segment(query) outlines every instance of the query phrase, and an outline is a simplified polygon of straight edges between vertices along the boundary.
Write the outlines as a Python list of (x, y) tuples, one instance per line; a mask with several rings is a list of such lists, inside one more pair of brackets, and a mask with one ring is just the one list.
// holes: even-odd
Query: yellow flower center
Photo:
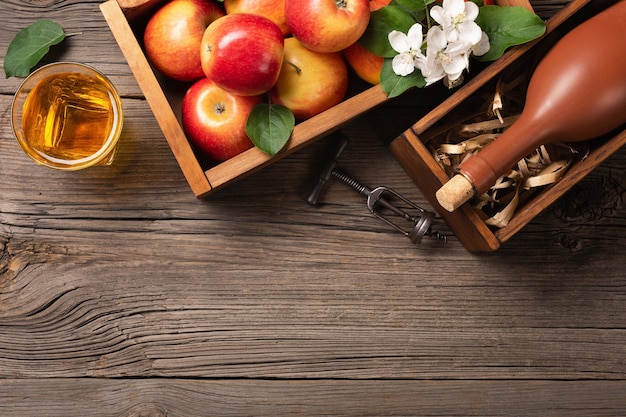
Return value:
[(466, 16), (465, 12), (458, 14), (452, 18), (452, 24), (455, 28), (462, 23), (463, 23), (466, 18)]

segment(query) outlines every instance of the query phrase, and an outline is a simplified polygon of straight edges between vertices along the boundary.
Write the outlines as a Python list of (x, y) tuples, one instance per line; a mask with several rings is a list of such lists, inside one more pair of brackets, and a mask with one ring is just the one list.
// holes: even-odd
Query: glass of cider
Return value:
[(16, 139), (28, 156), (41, 165), (63, 170), (77, 170), (96, 165), (109, 165), (113, 160), (123, 124), (123, 111), (120, 96), (108, 78), (93, 68), (84, 64), (67, 62), (58, 62), (44, 66), (33, 72), (23, 81), (15, 95), (12, 105), (12, 126)]

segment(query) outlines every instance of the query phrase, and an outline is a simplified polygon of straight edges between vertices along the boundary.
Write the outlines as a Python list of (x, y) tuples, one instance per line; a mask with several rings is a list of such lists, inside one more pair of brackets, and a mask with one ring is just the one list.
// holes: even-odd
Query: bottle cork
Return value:
[(474, 188), (471, 182), (464, 175), (454, 175), (445, 185), (445, 187), (440, 188), (436, 193), (436, 197), (440, 205), (447, 211), (451, 212), (459, 208), (463, 204), (471, 199), (474, 195)]

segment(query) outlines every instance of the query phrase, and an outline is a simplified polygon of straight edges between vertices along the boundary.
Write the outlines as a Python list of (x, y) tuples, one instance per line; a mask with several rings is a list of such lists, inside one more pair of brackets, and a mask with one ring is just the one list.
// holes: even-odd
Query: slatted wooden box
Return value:
[(505, 227), (495, 229), (487, 225), (482, 214), (468, 202), (453, 212), (449, 212), (440, 206), (435, 196), (436, 191), (450, 178), (434, 157), (427, 138), (434, 136), (433, 130), (440, 129), (442, 120), (463, 119), (463, 112), (470, 100), (484, 93), (488, 85), (492, 85), (500, 74), (517, 65), (527, 65), (548, 49), (561, 36), (578, 23), (616, 2), (608, 0), (573, 0), (548, 21), (546, 35), (535, 42), (513, 48), (440, 104), (392, 142), (390, 146), (391, 151), (423, 194), (429, 201), (468, 251), (473, 252), (486, 252), (495, 251), (542, 211), (555, 201), (626, 142), (626, 131), (621, 131), (593, 141), (588, 157), (573, 164), (559, 181), (533, 195), (517, 208), (514, 215)]
[(272, 157), (257, 149), (253, 148), (235, 157), (216, 165), (209, 165), (202, 162), (194, 152), (183, 131), (180, 121), (180, 108), (183, 94), (187, 86), (160, 77), (151, 67), (142, 48), (140, 29), (147, 19), (164, 1), (160, 0), (109, 0), (99, 6), (154, 114), (193, 192), (198, 198), (206, 196), (234, 181), (254, 172), (263, 167), (338, 129), (354, 118), (387, 100), (386, 95), (379, 86), (372, 86), (350, 96), (340, 104), (316, 116), (297, 124), (287, 145), (280, 153)]

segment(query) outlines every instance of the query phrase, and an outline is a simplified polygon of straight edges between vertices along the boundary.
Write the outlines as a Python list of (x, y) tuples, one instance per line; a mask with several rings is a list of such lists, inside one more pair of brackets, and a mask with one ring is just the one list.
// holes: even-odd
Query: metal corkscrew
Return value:
[[(306, 202), (313, 206), (318, 204), (322, 193), (330, 181), (334, 179), (339, 181), (361, 194), (367, 197), (366, 205), (372, 214), (392, 227), (410, 239), (412, 243), (420, 243), (425, 235), (447, 243), (447, 236), (431, 229), (431, 224), (435, 217), (434, 213), (424, 209), (388, 187), (380, 186), (372, 189), (350, 176), (340, 168), (337, 161), (340, 155), (349, 143), (347, 136), (341, 135), (338, 147), (333, 156), (319, 175), (318, 181), (307, 197)], [(403, 202), (409, 208), (401, 208), (392, 202), (393, 200)]]

